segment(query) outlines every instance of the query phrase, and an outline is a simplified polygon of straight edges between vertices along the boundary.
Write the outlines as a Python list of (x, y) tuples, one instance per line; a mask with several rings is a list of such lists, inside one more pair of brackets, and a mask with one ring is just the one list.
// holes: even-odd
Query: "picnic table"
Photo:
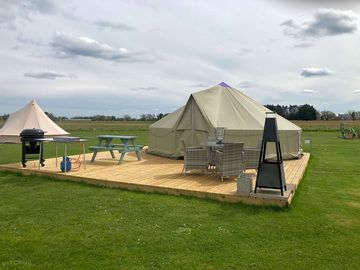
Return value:
[[(121, 164), (123, 161), (126, 153), (131, 152), (135, 152), (138, 160), (141, 160), (140, 152), (144, 145), (139, 145), (135, 143), (136, 136), (130, 136), (110, 135), (98, 135), (98, 146), (90, 146), (89, 149), (94, 152), (92, 157), (91, 162), (94, 162), (98, 151), (108, 150), (110, 153), (112, 158), (115, 158), (114, 151), (118, 151), (121, 155), (118, 164)], [(112, 144), (113, 140), (118, 140), (119, 143), (113, 143)]]

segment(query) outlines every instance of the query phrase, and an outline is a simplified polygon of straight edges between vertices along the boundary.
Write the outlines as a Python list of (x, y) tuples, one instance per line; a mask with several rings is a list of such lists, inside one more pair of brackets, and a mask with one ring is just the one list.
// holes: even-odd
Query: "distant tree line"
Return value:
[(55, 116), (54, 114), (47, 112), (44, 113), (53, 121), (75, 120), (79, 120), (98, 121), (155, 121), (159, 120), (165, 116), (168, 114), (166, 114), (160, 113), (156, 115), (154, 114), (141, 114), (140, 117), (136, 118), (137, 117), (132, 117), (128, 114), (123, 115), (125, 116), (120, 117), (103, 115), (85, 116), (77, 116), (69, 118), (68, 117), (60, 116)]
[(280, 115), (289, 120), (360, 120), (360, 111), (356, 111), (350, 110), (348, 112), (341, 114), (337, 114), (333, 112), (328, 110), (318, 111), (312, 106), (307, 104), (301, 105), (288, 105), (290, 106), (282, 105), (274, 105), (268, 104), (264, 106)]
[(62, 116), (56, 116), (53, 114), (49, 112), (45, 112), (45, 113), (51, 120), (55, 121), (59, 121), (68, 120), (68, 117)]
[(318, 113), (316, 109), (312, 106), (307, 104), (301, 105), (274, 105), (268, 104), (264, 106), (280, 115), (289, 120), (316, 120), (318, 116)]
[(339, 114), (337, 117), (337, 119), (350, 120), (359, 120), (360, 118), (360, 111), (349, 110), (348, 112), (343, 114)]

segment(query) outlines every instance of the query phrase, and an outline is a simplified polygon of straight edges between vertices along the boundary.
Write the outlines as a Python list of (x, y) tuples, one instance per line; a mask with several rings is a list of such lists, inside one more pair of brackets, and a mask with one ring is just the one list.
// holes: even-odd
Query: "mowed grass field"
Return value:
[[(360, 139), (350, 140), (340, 140), (338, 131), (305, 131), (303, 137), (311, 137), (313, 142), (311, 160), (291, 206), (285, 209), (225, 203), (202, 199), (136, 192), (92, 186), (85, 184), (61, 181), (45, 177), (25, 176), (0, 171), (0, 269), (280, 269), (359, 269), (360, 253)], [(148, 123), (134, 122), (127, 123), (111, 122), (62, 122), (61, 126), (70, 131), (71, 135), (90, 138), (89, 144), (96, 143), (96, 134), (138, 135), (140, 143), (146, 144)], [(19, 162), (20, 145), (0, 145), (0, 163)], [(54, 155), (54, 149), (47, 145), (47, 155)], [(306, 130), (332, 130), (331, 127), (322, 129), (306, 127)], [(309, 151), (308, 145), (304, 145), (304, 150)]]
[(314, 121), (292, 121), (296, 124), (301, 127), (305, 131), (338, 131), (340, 130), (340, 126), (343, 122), (344, 123), (359, 130), (360, 130), (360, 120), (330, 120), (326, 121), (322, 120), (316, 120)]

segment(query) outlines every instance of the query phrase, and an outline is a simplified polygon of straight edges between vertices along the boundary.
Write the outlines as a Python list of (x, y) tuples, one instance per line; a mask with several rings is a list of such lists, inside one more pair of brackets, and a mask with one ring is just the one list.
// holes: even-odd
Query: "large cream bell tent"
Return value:
[(25, 129), (42, 129), (45, 133), (45, 137), (52, 136), (57, 136), (70, 134), (64, 130), (57, 125), (48, 117), (34, 100), (33, 100), (20, 110), (9, 115), (9, 117), (3, 126), (0, 130), (0, 143), (20, 143), (20, 133)]
[[(208, 137), (215, 137), (215, 131), (217, 127), (225, 127), (225, 141), (234, 142), (244, 142), (245, 146), (254, 147), (262, 137), (266, 112), (270, 112), (270, 110), (258, 103), (241, 92), (222, 82), (215, 86), (205, 90), (197, 92), (191, 94), (185, 106), (178, 109), (151, 125), (149, 129), (148, 151), (152, 154), (175, 158), (181, 157), (181, 139), (185, 140), (186, 145), (198, 146), (204, 144)], [(283, 158), (298, 158), (301, 151), (300, 144), (301, 128), (277, 114), (277, 123), (279, 131), (280, 141)], [(270, 155), (274, 152), (274, 148), (269, 148), (267, 154)]]

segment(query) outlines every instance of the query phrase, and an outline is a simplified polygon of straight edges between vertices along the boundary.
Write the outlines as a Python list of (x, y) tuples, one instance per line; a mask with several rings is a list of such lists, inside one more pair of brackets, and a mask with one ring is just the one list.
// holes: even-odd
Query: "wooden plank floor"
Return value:
[[(95, 162), (91, 163), (90, 160), (92, 154), (86, 154), (86, 169), (82, 168), (77, 171), (72, 171), (66, 174), (60, 172), (59, 167), (55, 163), (55, 159), (47, 159), (45, 163), (45, 167), (39, 169), (37, 165), (38, 161), (29, 161), (26, 168), (22, 168), (20, 164), (9, 164), (0, 166), (0, 170), (6, 170), (19, 171), (25, 174), (30, 174), (47, 175), (59, 179), (77, 181), (100, 185), (152, 192), (158, 192), (179, 195), (186, 195), (211, 198), (224, 201), (249, 203), (254, 204), (286, 206), (291, 203), (293, 197), (296, 189), (305, 171), (310, 155), (306, 152), (300, 159), (285, 161), (284, 166), (287, 189), (284, 196), (280, 196), (280, 192), (275, 190), (262, 190), (257, 193), (251, 193), (247, 196), (241, 196), (236, 192), (237, 188), (237, 184), (235, 179), (225, 179), (222, 183), (216, 175), (204, 175), (195, 172), (184, 176), (181, 172), (183, 161), (164, 158), (148, 154), (143, 151), (142, 156), (142, 160), (139, 162), (134, 154), (127, 154), (123, 164), (117, 166), (118, 155), (116, 155), (116, 160), (112, 159), (109, 152), (99, 152)], [(255, 179), (253, 179), (253, 186), (255, 183)]]

